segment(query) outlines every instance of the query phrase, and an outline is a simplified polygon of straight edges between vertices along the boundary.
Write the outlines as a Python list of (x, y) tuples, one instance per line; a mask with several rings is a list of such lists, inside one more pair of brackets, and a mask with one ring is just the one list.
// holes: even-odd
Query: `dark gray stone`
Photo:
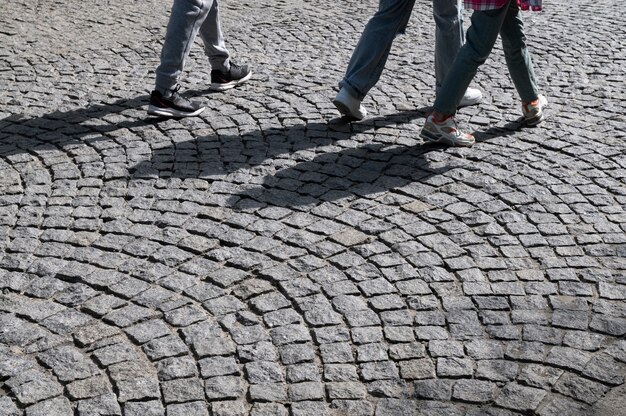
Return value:
[[(192, 357), (186, 356), (181, 357), (172, 357), (161, 360), (156, 365), (159, 380), (164, 381), (182, 378), (197, 376), (198, 371), (196, 361)], [(199, 361), (202, 368), (202, 360)]]
[(358, 416), (372, 416), (374, 413), (374, 406), (367, 401), (359, 400), (333, 400), (331, 405), (331, 409), (335, 412), (341, 414), (348, 414)]
[(593, 404), (601, 397), (610, 390), (610, 387), (570, 373), (567, 373), (561, 377), (553, 388), (560, 393), (586, 403), (589, 404)]
[(205, 381), (205, 394), (208, 399), (237, 399), (243, 394), (244, 390), (241, 379), (235, 376), (224, 376), (222, 377), (218, 377), (210, 378)]
[(88, 377), (99, 373), (99, 370), (95, 364), (79, 350), (73, 347), (67, 346), (62, 346), (51, 349), (41, 353), (37, 357), (47, 366), (51, 368), (59, 380), (67, 382)]
[(288, 416), (289, 412), (282, 404), (274, 403), (255, 403), (252, 407), (250, 412), (250, 416)]
[(289, 396), (290, 400), (295, 402), (313, 400), (319, 400), (324, 398), (324, 388), (322, 383), (314, 382), (303, 382), (289, 385)]
[(281, 366), (276, 363), (267, 361), (257, 361), (253, 362), (248, 362), (245, 366), (247, 377), (247, 381), (252, 384), (276, 383), (284, 381)]
[(26, 408), (26, 416), (70, 416), (74, 414), (68, 399), (64, 397), (58, 397), (51, 399), (36, 403)]
[(204, 401), (199, 401), (195, 402), (191, 402), (178, 404), (171, 404), (167, 405), (167, 416), (189, 416), (187, 415), (207, 416), (209, 415), (208, 406)]
[(564, 370), (547, 366), (540, 364), (529, 364), (524, 366), (520, 373), (519, 380), (530, 386), (545, 389), (551, 389), (564, 372)]
[(351, 345), (347, 343), (334, 343), (332, 344), (324, 344), (320, 345), (320, 353), (324, 364), (343, 363), (349, 363), (354, 361), (352, 349)]
[(115, 394), (111, 393), (89, 399), (78, 401), (78, 414), (81, 416), (89, 416), (93, 415), (104, 416), (120, 416), (122, 413)]
[(469, 376), (473, 375), (474, 370), (473, 361), (469, 359), (463, 358), (438, 358), (436, 366), (437, 368), (437, 375), (440, 377), (450, 377)]
[(135, 378), (137, 379), (120, 380), (116, 382), (116, 388), (118, 392), (118, 401), (122, 403), (133, 400), (160, 399), (161, 395), (158, 380), (150, 378)]
[(128, 402), (124, 404), (124, 415), (133, 416), (165, 416), (165, 409), (160, 401), (149, 401), (147, 402)]
[(112, 388), (106, 376), (97, 376), (69, 383), (66, 387), (69, 397), (74, 400), (90, 398), (107, 394), (112, 392)]
[(249, 393), (250, 397), (253, 401), (276, 402), (283, 402), (288, 400), (287, 391), (286, 386), (282, 384), (259, 384), (255, 385), (251, 385), (249, 389)]
[(546, 391), (534, 388), (522, 386), (514, 383), (509, 383), (502, 389), (500, 394), (496, 399), (495, 403), (500, 406), (517, 411), (523, 412), (534, 411), (538, 406), (546, 395)]
[(412, 400), (392, 399), (384, 398), (379, 400), (376, 406), (375, 416), (414, 416), (417, 412), (417, 403)]
[(399, 373), (397, 367), (393, 362), (389, 361), (384, 361), (378, 362), (365, 363), (360, 366), (362, 378), (366, 381), (381, 380), (386, 380), (395, 379), (399, 377)]
[(450, 401), (452, 394), (452, 380), (436, 379), (432, 379), (428, 380), (418, 380), (414, 382), (415, 398), (422, 399), (431, 400)]
[(477, 403), (484, 403), (491, 402), (495, 397), (497, 389), (497, 385), (493, 382), (477, 380), (459, 380), (454, 384), (452, 397), (459, 400)]

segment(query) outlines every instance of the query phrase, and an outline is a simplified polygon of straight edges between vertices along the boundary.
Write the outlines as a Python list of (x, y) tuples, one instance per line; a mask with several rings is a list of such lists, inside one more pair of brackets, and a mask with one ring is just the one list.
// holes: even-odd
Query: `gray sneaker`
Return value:
[(475, 141), (473, 135), (461, 132), (458, 128), (455, 120), (453, 116), (448, 117), (448, 118), (440, 123), (435, 122), (432, 113), (427, 119), (421, 132), (420, 136), (428, 141), (456, 147), (470, 147), (474, 145)]
[(171, 93), (168, 97), (164, 96), (157, 90), (152, 91), (149, 104), (147, 111), (148, 115), (166, 117), (172, 117), (176, 118), (183, 117), (190, 117), (199, 115), (206, 108), (196, 103), (191, 101), (181, 96), (178, 91), (178, 85)]
[(214, 91), (224, 91), (232, 88), (245, 82), (251, 78), (252, 73), (248, 65), (240, 65), (232, 62), (231, 61), (229, 71), (211, 70), (211, 83), (209, 88)]
[(522, 104), (523, 120), (527, 126), (536, 126), (544, 120), (544, 114), (543, 109), (547, 106), (548, 102), (546, 97), (542, 95), (539, 95), (537, 100), (531, 102), (526, 104)]

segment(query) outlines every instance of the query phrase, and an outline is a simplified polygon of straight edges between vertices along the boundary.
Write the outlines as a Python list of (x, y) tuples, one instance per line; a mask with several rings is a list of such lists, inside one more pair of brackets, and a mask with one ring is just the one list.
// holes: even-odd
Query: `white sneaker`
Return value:
[(358, 120), (361, 120), (366, 117), (367, 111), (361, 104), (361, 100), (359, 100), (348, 93), (345, 88), (341, 88), (332, 102), (337, 108), (342, 115)]
[(523, 117), (523, 121), (529, 126), (535, 126), (540, 123), (544, 120), (544, 114), (543, 110), (548, 104), (547, 98), (543, 95), (539, 95), (537, 100), (526, 104), (522, 104)]
[(483, 96), (481, 91), (477, 89), (473, 88), (468, 88), (465, 93), (459, 104), (459, 108), (473, 105), (477, 104), (481, 102)]
[(448, 117), (448, 118), (440, 123), (435, 122), (432, 114), (428, 116), (428, 117), (421, 131), (420, 136), (428, 141), (456, 147), (470, 147), (474, 145), (476, 139), (470, 134), (464, 133), (458, 129), (456, 122), (453, 116)]

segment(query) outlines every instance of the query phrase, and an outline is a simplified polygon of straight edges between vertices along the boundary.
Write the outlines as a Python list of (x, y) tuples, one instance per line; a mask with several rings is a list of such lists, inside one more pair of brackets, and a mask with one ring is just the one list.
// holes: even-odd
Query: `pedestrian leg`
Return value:
[(204, 21), (209, 11), (210, 6), (213, 0), (175, 0), (172, 9), (161, 54), (160, 64), (156, 70), (156, 90), (166, 96), (177, 85), (179, 77), (184, 68), (187, 57), (200, 28)]

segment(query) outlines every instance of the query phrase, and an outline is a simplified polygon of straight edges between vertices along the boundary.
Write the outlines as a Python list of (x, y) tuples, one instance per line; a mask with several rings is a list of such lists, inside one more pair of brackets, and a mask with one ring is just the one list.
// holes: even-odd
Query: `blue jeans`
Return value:
[[(403, 33), (407, 25), (416, 0), (380, 0), (378, 10), (366, 25), (349, 62), (345, 77), (340, 81), (339, 86), (346, 89), (351, 95), (361, 100), (366, 96), (369, 91), (379, 80), (388, 58), (393, 41), (396, 36)], [(463, 42), (462, 14), (461, 0), (433, 0), (433, 12), (437, 28), (436, 33), (435, 69), (437, 85), (441, 84), (445, 78), (447, 72)]]
[(515, 0), (509, 0), (507, 4), (500, 9), (485, 11), (474, 11), (471, 18), (471, 25), (467, 31), (466, 44), (461, 48), (440, 89), (434, 104), (434, 109), (444, 114), (454, 114), (467, 88), (477, 72), (479, 66), (485, 62), (491, 52), (499, 34), (502, 39), (502, 44), (508, 69), (514, 84), (522, 101), (532, 101), (538, 98), (538, 92), (531, 58), (526, 43), (520, 11)]
[(218, 0), (175, 0), (172, 9), (161, 54), (160, 64), (156, 70), (156, 89), (165, 95), (176, 86), (181, 73), (184, 69), (185, 62), (196, 37), (198, 33), (203, 41), (205, 53), (209, 59), (212, 69), (226, 71), (230, 68), (229, 53), (225, 46), (219, 16)]
[(464, 43), (463, 18), (463, 13), (462, 0), (433, 0), (433, 15), (436, 26), (435, 39), (435, 62), (436, 90), (440, 88), (459, 51)]

